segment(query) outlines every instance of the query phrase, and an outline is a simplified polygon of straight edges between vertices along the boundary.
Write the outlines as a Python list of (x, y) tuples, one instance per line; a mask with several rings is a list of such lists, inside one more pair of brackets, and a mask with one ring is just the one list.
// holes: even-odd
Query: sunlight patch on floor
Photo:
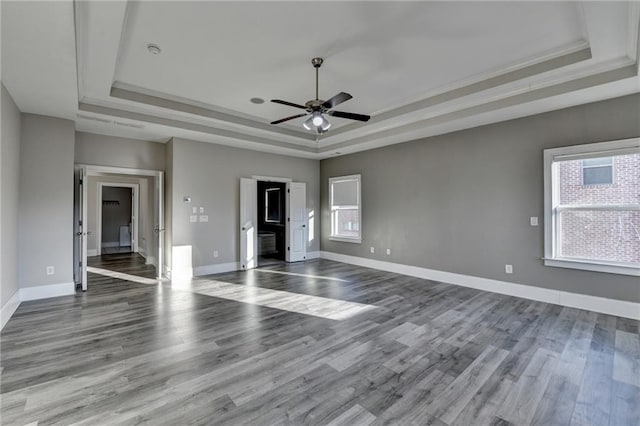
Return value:
[(377, 308), (376, 306), (322, 297), (269, 289), (259, 287), (215, 281), (201, 281), (193, 291), (199, 294), (256, 305), (314, 316), (334, 320), (344, 320), (354, 316)]
[(161, 281), (159, 280), (141, 277), (124, 273), (109, 270), (100, 268), (92, 267), (87, 266), (87, 272), (110, 277), (123, 280), (130, 281), (142, 284), (152, 284), (154, 285)]
[(270, 273), (288, 275), (293, 276), (298, 276), (308, 278), (312, 278), (329, 280), (343, 282), (349, 282), (348, 280), (337, 278), (326, 276), (313, 275), (297, 273), (282, 271), (263, 269), (257, 268), (252, 271), (265, 272)]

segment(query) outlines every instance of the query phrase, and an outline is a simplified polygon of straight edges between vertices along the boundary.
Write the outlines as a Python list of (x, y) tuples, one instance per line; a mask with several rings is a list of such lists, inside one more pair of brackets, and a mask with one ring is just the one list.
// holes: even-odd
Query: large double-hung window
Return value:
[(545, 150), (545, 265), (633, 275), (640, 275), (640, 139), (625, 140), (566, 147)]
[(331, 229), (329, 238), (333, 240), (348, 242), (361, 243), (362, 238), (361, 219), (361, 175), (349, 175), (351, 176), (334, 177), (329, 179), (329, 194), (331, 218)]

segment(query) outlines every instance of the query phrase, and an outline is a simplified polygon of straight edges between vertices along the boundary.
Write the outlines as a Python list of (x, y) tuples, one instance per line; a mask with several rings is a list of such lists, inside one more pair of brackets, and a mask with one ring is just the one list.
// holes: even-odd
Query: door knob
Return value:
[(93, 232), (89, 231), (85, 234), (88, 236), (92, 235), (92, 233)]
[(306, 225), (304, 224), (301, 226), (304, 228), (306, 228)]
[(80, 232), (76, 232), (76, 234), (74, 235), (80, 236), (84, 233)]
[(242, 227), (241, 230), (244, 231), (247, 229), (244, 227)]

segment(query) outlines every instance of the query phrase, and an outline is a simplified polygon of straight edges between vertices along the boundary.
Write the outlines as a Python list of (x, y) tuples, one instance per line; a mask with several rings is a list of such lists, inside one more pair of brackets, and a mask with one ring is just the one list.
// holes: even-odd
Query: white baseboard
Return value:
[(0, 329), (1, 331), (19, 306), (21, 301), (20, 298), (20, 290), (18, 289), (13, 295), (5, 304), (0, 310)]
[(150, 264), (156, 266), (157, 266), (157, 264), (155, 256), (147, 256), (145, 259), (145, 264)]
[(320, 258), (406, 275), (502, 294), (519, 297), (531, 300), (539, 301), (633, 319), (640, 320), (640, 303), (636, 303), (625, 301), (556, 290), (466, 275), (389, 262), (346, 255), (331, 252), (321, 251)]
[(87, 256), (90, 257), (98, 256), (97, 251), (97, 249), (88, 249), (87, 252)]
[(312, 252), (307, 252), (306, 259), (306, 260), (317, 259), (321, 257), (319, 251), (314, 251)]
[(23, 301), (36, 300), (41, 299), (75, 294), (75, 283), (71, 282), (69, 283), (64, 283), (31, 287), (25, 287), (20, 289), (20, 300)]
[(193, 272), (194, 276), (201, 276), (215, 274), (223, 273), (240, 270), (240, 266), (238, 262), (227, 262), (229, 263), (224, 263), (207, 265), (195, 267), (193, 268)]

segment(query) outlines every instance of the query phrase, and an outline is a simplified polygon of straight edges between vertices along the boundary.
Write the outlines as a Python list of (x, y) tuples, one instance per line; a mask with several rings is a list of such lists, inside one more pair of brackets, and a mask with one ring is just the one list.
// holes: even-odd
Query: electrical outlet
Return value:
[(530, 217), (530, 226), (535, 227), (536, 225), (537, 227), (539, 223), (538, 221), (538, 217)]
[(386, 253), (387, 255), (391, 255), (391, 249), (389, 248), (387, 248)]
[(46, 269), (46, 274), (49, 275), (53, 275), (55, 274), (55, 270), (54, 266), (47, 266)]
[(513, 272), (513, 265), (507, 264), (505, 266), (505, 273), (508, 274), (512, 274)]
[(375, 248), (374, 247), (370, 247), (370, 253), (375, 253)]
[(214, 250), (213, 253), (213, 257), (215, 258), (219, 257), (219, 252), (218, 250)]

